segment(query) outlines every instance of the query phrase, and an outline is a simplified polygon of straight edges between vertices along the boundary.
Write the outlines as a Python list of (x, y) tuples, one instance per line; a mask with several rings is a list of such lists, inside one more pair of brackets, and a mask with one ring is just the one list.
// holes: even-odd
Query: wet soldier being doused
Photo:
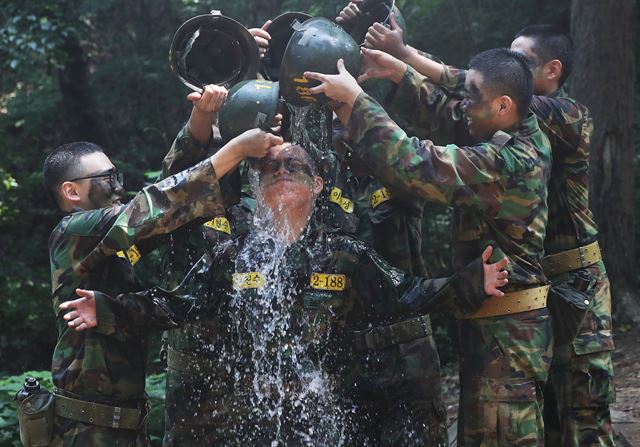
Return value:
[[(363, 243), (319, 224), (314, 218), (316, 198), (323, 188), (314, 160), (299, 146), (287, 144), (274, 149), (256, 165), (256, 191), (258, 207), (252, 224), (245, 232), (224, 238), (194, 266), (186, 281), (197, 290), (199, 307), (205, 309), (202, 318), (210, 319), (220, 326), (214, 339), (203, 333), (197, 350), (186, 353), (185, 359), (192, 362), (190, 375), (168, 392), (178, 392), (191, 408), (191, 417), (209, 419), (208, 430), (199, 432), (201, 437), (174, 439), (172, 445), (187, 445), (194, 439), (204, 442), (246, 446), (247, 442), (263, 444), (273, 442), (309, 445), (334, 444), (361, 445), (370, 441), (362, 420), (368, 416), (359, 406), (359, 392), (353, 368), (353, 331), (363, 330), (392, 316), (418, 314), (431, 311), (473, 312), (484, 300), (485, 294), (502, 295), (495, 287), (506, 284), (505, 259), (493, 265), (477, 259), (449, 278), (431, 280), (413, 277), (391, 267)], [(488, 247), (482, 258), (488, 259), (492, 251)]]

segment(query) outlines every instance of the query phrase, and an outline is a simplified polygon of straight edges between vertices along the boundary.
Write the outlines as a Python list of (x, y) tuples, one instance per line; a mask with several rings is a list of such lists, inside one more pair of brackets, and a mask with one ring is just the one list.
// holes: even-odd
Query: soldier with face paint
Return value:
[[(478, 311), (460, 318), (461, 392), (458, 427), (458, 445), (477, 445), (484, 442), (508, 445), (539, 445), (544, 439), (541, 409), (542, 396), (539, 391), (547, 379), (552, 348), (552, 334), (546, 303), (548, 287), (541, 267), (544, 233), (547, 219), (546, 188), (551, 166), (549, 142), (539, 128), (535, 117), (528, 111), (532, 93), (532, 76), (525, 57), (505, 49), (495, 49), (479, 54), (472, 59), (464, 87), (464, 109), (468, 130), (478, 143), (473, 146), (439, 145), (410, 137), (392, 121), (382, 107), (365, 93), (338, 61), (339, 75), (305, 73), (305, 77), (322, 81), (311, 93), (324, 93), (337, 102), (336, 113), (350, 133), (352, 147), (381, 181), (404, 192), (437, 202), (454, 205), (454, 266), (458, 267), (474, 257), (489, 243), (511, 260), (510, 283), (504, 300), (488, 300)], [(381, 52), (364, 48), (363, 79), (368, 76)], [(385, 67), (387, 78), (400, 84), (407, 67), (401, 62), (399, 66)]]
[[(552, 25), (532, 25), (518, 31), (510, 48), (525, 55), (533, 68), (534, 95), (531, 110), (537, 116), (541, 129), (550, 139), (553, 156), (553, 165), (549, 188), (549, 220), (545, 240), (545, 256), (543, 267), (552, 284), (551, 310), (554, 324), (555, 348), (549, 383), (545, 391), (545, 441), (551, 445), (613, 445), (613, 436), (609, 405), (614, 399), (613, 383), (610, 286), (597, 241), (597, 226), (588, 205), (589, 163), (589, 144), (593, 125), (589, 111), (585, 106), (565, 96), (561, 89), (571, 72), (573, 44), (568, 33)], [(432, 92), (443, 88), (447, 93), (443, 103), (452, 110), (461, 102), (467, 72), (443, 65), (431, 56), (416, 52), (403, 44), (401, 30), (377, 29), (368, 36), (370, 46), (383, 50), (410, 65), (399, 85), (392, 107), (403, 112), (403, 117), (414, 125), (430, 127), (436, 125), (437, 119), (455, 124), (456, 115), (448, 113), (430, 113)], [(394, 63), (377, 54), (381, 63), (371, 70), (371, 75), (381, 74), (383, 64), (388, 71)], [(464, 139), (468, 131), (464, 127), (459, 126), (449, 138)]]
[[(60, 146), (47, 157), (44, 167), (45, 184), (65, 216), (52, 233), (49, 244), (52, 272), (53, 305), (57, 318), (59, 336), (53, 356), (53, 380), (56, 387), (56, 412), (53, 445), (148, 445), (145, 425), (146, 412), (144, 395), (145, 357), (144, 333), (148, 327), (175, 327), (191, 305), (172, 298), (159, 289), (136, 293), (140, 288), (135, 279), (132, 268), (141, 254), (141, 246), (152, 237), (170, 232), (196, 218), (215, 215), (224, 210), (218, 180), (248, 156), (262, 156), (271, 145), (281, 141), (278, 137), (255, 130), (236, 138), (215, 155), (192, 167), (145, 188), (126, 205), (120, 204), (123, 193), (122, 177), (99, 146), (84, 141)], [(209, 99), (219, 106), (227, 92), (221, 88)], [(101, 318), (83, 318), (86, 311), (98, 308)], [(193, 139), (189, 122), (181, 134)], [(63, 318), (62, 310), (75, 309)], [(192, 120), (203, 119), (195, 111)], [(82, 289), (102, 290), (97, 293)]]

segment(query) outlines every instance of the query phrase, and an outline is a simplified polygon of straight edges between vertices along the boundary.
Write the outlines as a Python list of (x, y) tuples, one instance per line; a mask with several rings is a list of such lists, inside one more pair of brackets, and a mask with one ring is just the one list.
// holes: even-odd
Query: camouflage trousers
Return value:
[(230, 406), (228, 400), (232, 391), (225, 378), (227, 374), (219, 372), (197, 370), (188, 372), (167, 368), (166, 379), (165, 420), (165, 433), (163, 441), (163, 447), (171, 447), (205, 445), (230, 445), (224, 440), (229, 438), (228, 430)]
[(54, 418), (54, 435), (50, 447), (69, 447), (73, 446), (102, 447), (110, 447), (114, 446), (123, 447), (147, 447), (151, 445), (149, 439), (146, 429), (142, 429), (138, 431), (133, 430), (117, 429), (86, 424), (59, 417)]
[(353, 399), (362, 425), (359, 429), (362, 436), (361, 442), (354, 445), (447, 447), (448, 443), (446, 412), (442, 398), (439, 358), (433, 337), (429, 336), (381, 349), (367, 351), (356, 355), (355, 377)]
[[(591, 446), (614, 446), (611, 416), (609, 407), (615, 398), (613, 382), (612, 354), (613, 342), (611, 334), (611, 298), (609, 281), (602, 262), (586, 268), (597, 278), (595, 285), (594, 304), (583, 322), (577, 337), (573, 342), (555, 348), (549, 381), (545, 390), (545, 438), (548, 446), (578, 447)], [(552, 278), (554, 283), (558, 278)]]
[(551, 322), (547, 308), (508, 316), (459, 321), (460, 353), (460, 400), (458, 426), (458, 446), (464, 447), (523, 446), (544, 446), (543, 402), (542, 389), (547, 380), (553, 351)]

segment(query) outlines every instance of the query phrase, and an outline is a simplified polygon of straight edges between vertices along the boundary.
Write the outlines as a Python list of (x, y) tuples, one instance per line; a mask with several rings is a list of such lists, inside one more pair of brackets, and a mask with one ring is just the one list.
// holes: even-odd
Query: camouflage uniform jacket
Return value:
[[(145, 359), (143, 332), (138, 325), (154, 322), (163, 327), (175, 325), (160, 301), (146, 302), (134, 294), (126, 294), (140, 289), (135, 280), (130, 260), (115, 254), (133, 246), (139, 241), (170, 232), (199, 216), (216, 215), (223, 211), (219, 185), (211, 162), (207, 160), (191, 168), (145, 188), (126, 205), (71, 213), (62, 219), (52, 233), (49, 242), (52, 277), (53, 310), (57, 317), (59, 336), (54, 352), (52, 369), (54, 383), (59, 389), (89, 399), (107, 402), (139, 399), (144, 395)], [(117, 297), (120, 307), (100, 293), (97, 297), (98, 312), (103, 316), (98, 327), (78, 333), (67, 325), (57, 307), (61, 302), (76, 299), (75, 288), (98, 290), (113, 296), (124, 293)]]
[[(479, 305), (478, 300), (466, 301), (483, 294), (482, 266), (478, 257), (450, 278), (428, 279), (412, 276), (391, 266), (363, 242), (326, 227), (310, 224), (305, 235), (297, 242), (288, 247), (282, 255), (282, 266), (278, 267), (280, 274), (270, 270), (273, 266), (273, 241), (255, 237), (252, 231), (221, 243), (211, 255), (212, 287), (216, 296), (242, 294), (250, 295), (262, 288), (268, 287), (271, 280), (285, 281), (286, 285), (282, 290), (292, 290), (297, 300), (296, 304), (307, 316), (312, 315), (313, 325), (321, 326), (325, 322), (331, 327), (347, 327), (357, 329), (366, 329), (373, 325), (384, 323), (391, 316), (408, 316), (437, 311), (458, 311)], [(243, 252), (251, 255), (238, 256)], [(469, 287), (475, 291), (468, 292)]]
[[(537, 117), (540, 128), (550, 140), (553, 162), (548, 188), (548, 204), (549, 216), (544, 244), (545, 256), (587, 245), (597, 240), (597, 226), (589, 206), (589, 148), (593, 124), (588, 108), (574, 100), (563, 96), (559, 90), (550, 96), (542, 96), (534, 95), (530, 109)], [(596, 295), (596, 299), (591, 301), (593, 306), (574, 344), (577, 352), (586, 353), (613, 349), (613, 340), (611, 334), (610, 298), (606, 298)], [(590, 277), (594, 283), (596, 278), (607, 278), (604, 263), (600, 262), (595, 265), (567, 274), (563, 274), (549, 278), (554, 286), (560, 286), (566, 284), (571, 287), (576, 275)], [(467, 71), (446, 66), (441, 79), (442, 86), (455, 97), (461, 97)], [(588, 295), (601, 288), (592, 284), (587, 291)], [(412, 90), (408, 81), (405, 86), (407, 91)], [(414, 91), (419, 88), (414, 81)]]
[(547, 186), (551, 165), (551, 157), (548, 138), (540, 131), (535, 117), (531, 114), (515, 128), (508, 131), (499, 131), (487, 142), (468, 147), (449, 145), (442, 147), (410, 137), (392, 121), (381, 106), (364, 93), (357, 97), (348, 127), (354, 148), (358, 156), (366, 161), (379, 179), (390, 186), (427, 200), (454, 206), (453, 265), (456, 270), (478, 256), (487, 245), (494, 245), (493, 260), (507, 255), (510, 260), (509, 288), (531, 287), (547, 283), (540, 265), (547, 220)]

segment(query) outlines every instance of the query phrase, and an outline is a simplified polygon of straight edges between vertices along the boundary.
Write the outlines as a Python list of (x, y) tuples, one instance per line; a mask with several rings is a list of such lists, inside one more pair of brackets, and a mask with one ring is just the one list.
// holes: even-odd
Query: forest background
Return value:
[[(28, 370), (49, 370), (56, 334), (50, 294), (50, 273), (47, 246), (49, 234), (61, 217), (42, 189), (42, 164), (47, 154), (60, 144), (84, 139), (101, 145), (125, 175), (125, 187), (134, 193), (153, 179), (172, 140), (188, 116), (190, 105), (185, 98), (188, 92), (169, 69), (168, 51), (174, 31), (188, 18), (216, 9), (249, 27), (259, 27), (268, 19), (290, 10), (333, 18), (345, 4), (345, 0), (231, 0), (217, 1), (185, 0), (3, 0), (0, 10), (0, 291), (0, 388), (20, 382), (11, 377)], [(592, 142), (591, 205), (600, 226), (600, 240), (613, 287), (615, 323), (619, 329), (640, 323), (640, 264), (636, 262), (640, 241), (640, 227), (634, 223), (640, 208), (640, 132), (638, 74), (633, 65), (640, 55), (640, 45), (634, 44), (634, 32), (640, 28), (640, 16), (633, 0), (396, 0), (408, 23), (408, 43), (463, 68), (473, 54), (486, 49), (509, 45), (515, 33), (528, 24), (549, 23), (571, 30), (577, 49), (574, 69), (567, 92), (590, 107), (596, 128)], [(434, 274), (445, 271), (449, 254), (449, 211), (443, 207), (429, 206), (425, 214), (425, 256)], [(443, 363), (455, 361), (453, 324), (442, 316), (435, 321)], [(149, 357), (152, 372), (162, 371), (153, 342)], [(0, 403), (0, 433), (8, 416)]]

